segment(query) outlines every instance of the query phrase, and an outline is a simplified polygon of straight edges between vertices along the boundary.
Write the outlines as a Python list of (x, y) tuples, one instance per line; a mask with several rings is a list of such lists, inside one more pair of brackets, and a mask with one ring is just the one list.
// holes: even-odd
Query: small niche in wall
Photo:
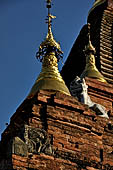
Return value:
[(79, 149), (77, 148), (79, 148), (79, 143), (77, 141), (75, 144), (75, 148)]
[(103, 162), (103, 149), (100, 149), (100, 161)]
[(113, 126), (110, 122), (108, 125), (108, 129), (111, 130), (113, 130)]

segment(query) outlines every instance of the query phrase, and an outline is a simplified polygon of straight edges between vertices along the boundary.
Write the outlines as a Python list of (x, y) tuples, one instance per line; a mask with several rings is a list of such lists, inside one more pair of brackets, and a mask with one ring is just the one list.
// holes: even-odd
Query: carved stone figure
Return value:
[(47, 133), (46, 131), (42, 129), (29, 127), (28, 130), (28, 142), (27, 140), (28, 144), (28, 151), (34, 153), (34, 152), (37, 153), (45, 153), (51, 155), (53, 154), (53, 148), (52, 150), (51, 140), (47, 134)]
[(77, 76), (71, 83), (70, 85), (70, 89), (72, 96), (76, 97), (79, 101), (89, 106), (89, 108), (90, 108), (96, 112), (96, 114), (102, 117), (104, 117), (109, 118), (105, 107), (99, 104), (93, 102), (88, 94), (88, 86), (87, 86), (84, 78), (82, 79)]
[(44, 153), (48, 155), (53, 155), (54, 153), (52, 145), (52, 138), (51, 134), (50, 137), (45, 130), (38, 128), (34, 128), (30, 126), (26, 125), (25, 125), (17, 135), (8, 142), (7, 147), (8, 152), (7, 153), (7, 157), (13, 153), (17, 155), (23, 156), (27, 156), (28, 152), (31, 153), (35, 153), (37, 154)]

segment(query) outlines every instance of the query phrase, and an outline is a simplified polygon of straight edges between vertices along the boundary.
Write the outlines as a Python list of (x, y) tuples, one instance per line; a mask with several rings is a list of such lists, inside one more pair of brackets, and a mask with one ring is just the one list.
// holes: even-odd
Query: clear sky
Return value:
[[(0, 0), (0, 60), (1, 58), (0, 65), (0, 135), (5, 128), (5, 123), (9, 123), (11, 117), (18, 107), (27, 96), (41, 69), (41, 64), (37, 60), (35, 56), (36, 53), (40, 44), (46, 36), (47, 30), (47, 25), (45, 24), (45, 20), (47, 13), (46, 4), (46, 0)], [(94, 0), (53, 0), (53, 4), (51, 12), (52, 12), (52, 15), (56, 15), (56, 19), (54, 19), (53, 24), (53, 33), (57, 41), (61, 43), (61, 47), (64, 54), (64, 61), (65, 61), (76, 38), (79, 32), (82, 27), (87, 21), (88, 10), (92, 7)], [(62, 65), (60, 62), (59, 67), (61, 70)]]

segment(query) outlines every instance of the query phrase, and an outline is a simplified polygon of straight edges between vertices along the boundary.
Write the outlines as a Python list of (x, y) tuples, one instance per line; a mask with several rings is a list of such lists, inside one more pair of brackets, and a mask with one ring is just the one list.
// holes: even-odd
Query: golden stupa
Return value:
[(53, 36), (51, 28), (51, 23), (53, 18), (57, 18), (56, 17), (51, 15), (50, 12), (51, 4), (51, 0), (47, 0), (48, 15), (46, 21), (46, 22), (48, 25), (48, 32), (45, 40), (41, 44), (37, 53), (37, 57), (42, 63), (42, 69), (34, 85), (31, 90), (30, 95), (33, 95), (40, 90), (47, 90), (58, 91), (63, 93), (67, 95), (70, 95), (70, 93), (68, 89), (65, 84), (64, 80), (62, 78), (58, 69), (58, 65), (57, 61), (59, 61), (62, 56), (63, 52), (61, 51), (60, 44), (56, 42)]
[(86, 65), (84, 70), (80, 77), (83, 78), (87, 77), (97, 79), (97, 80), (102, 82), (106, 82), (106, 79), (105, 81), (104, 77), (99, 71), (96, 66), (95, 59), (95, 55), (96, 51), (91, 42), (90, 37), (90, 24), (88, 24), (89, 33), (88, 34), (89, 42), (88, 40), (88, 45), (86, 46), (85, 47), (84, 53), (86, 57)]

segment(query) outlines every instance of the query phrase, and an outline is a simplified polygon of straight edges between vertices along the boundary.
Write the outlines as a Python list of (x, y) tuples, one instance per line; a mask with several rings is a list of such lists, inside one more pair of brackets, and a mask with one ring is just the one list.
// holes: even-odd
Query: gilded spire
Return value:
[(86, 57), (86, 64), (85, 69), (81, 75), (80, 77), (83, 78), (88, 77), (96, 79), (102, 82), (106, 82), (106, 81), (103, 76), (98, 70), (96, 66), (95, 59), (95, 55), (96, 51), (91, 42), (90, 37), (90, 24), (88, 24), (88, 31), (89, 29), (88, 34), (88, 40), (89, 38), (88, 43), (87, 47), (86, 45), (85, 48), (84, 53)]
[(50, 11), (51, 5), (51, 0), (48, 0), (46, 1), (47, 3), (46, 7), (48, 8), (48, 15), (46, 19), (46, 23), (48, 24), (48, 32), (45, 40), (40, 44), (39, 51), (38, 51), (36, 56), (38, 60), (39, 58), (41, 62), (43, 60), (43, 56), (45, 56), (45, 51), (47, 54), (50, 50), (55, 51), (57, 59), (58, 59), (59, 62), (60, 58), (62, 58), (62, 56), (63, 52), (61, 51), (60, 44), (56, 42), (53, 36), (52, 29), (52, 19), (54, 19), (57, 17), (52, 15), (51, 15)]
[(37, 59), (39, 59), (42, 63), (42, 69), (38, 77), (38, 78), (35, 83), (31, 90), (30, 95), (33, 95), (40, 90), (47, 90), (58, 91), (64, 93), (68, 95), (70, 95), (70, 93), (68, 89), (65, 84), (65, 83), (60, 74), (58, 69), (58, 65), (57, 61), (59, 61), (62, 57), (63, 52), (61, 51), (60, 44), (56, 42), (53, 36), (52, 29), (52, 19), (56, 18), (55, 16), (51, 15), (50, 11), (51, 5), (51, 0), (46, 0), (47, 4), (46, 6), (48, 10), (48, 15), (46, 21), (46, 22), (48, 25), (48, 32), (46, 38), (40, 45), (39, 50), (36, 54)]

